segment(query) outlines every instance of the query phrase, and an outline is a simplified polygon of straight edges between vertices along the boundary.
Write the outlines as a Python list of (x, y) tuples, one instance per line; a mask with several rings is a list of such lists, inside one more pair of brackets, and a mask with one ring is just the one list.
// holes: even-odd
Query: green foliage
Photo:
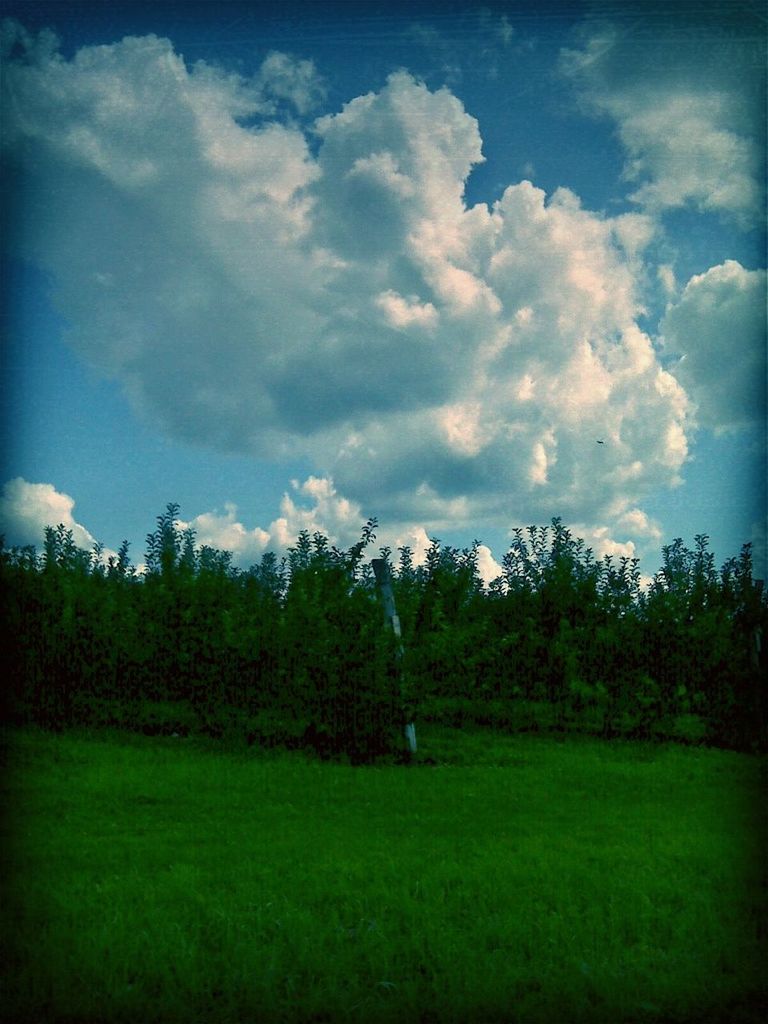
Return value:
[(221, 737), (230, 729), (234, 711), (259, 723), (248, 731), (266, 742), (306, 743), (325, 755), (345, 754), (355, 761), (366, 761), (399, 748), (402, 722), (392, 636), (383, 628), (381, 609), (360, 568), (365, 549), (375, 538), (376, 520), (365, 523), (360, 541), (345, 553), (330, 546), (325, 536), (302, 533), (282, 563), (270, 552), (245, 573), (233, 568), (229, 553), (195, 547), (194, 532), (178, 527), (178, 506), (170, 503), (147, 538), (146, 571), (141, 575), (131, 566), (126, 543), (104, 566), (99, 553), (81, 552), (64, 526), (47, 530), (45, 548), (39, 559), (31, 549), (2, 551), (0, 560), (3, 588), (5, 644), (13, 671), (5, 694), (9, 716), (58, 728), (77, 723), (98, 722), (158, 733), (175, 731), (174, 721), (147, 720), (146, 707), (186, 705), (193, 714), (195, 731)]
[(367, 761), (402, 748), (402, 725), (414, 715), (449, 722), (478, 722), (500, 730), (554, 729), (646, 738), (667, 737), (751, 749), (766, 744), (765, 668), (766, 598), (753, 578), (749, 545), (717, 572), (706, 535), (697, 535), (693, 551), (679, 539), (663, 549), (663, 565), (647, 590), (641, 588), (637, 559), (599, 560), (555, 518), (550, 525), (516, 529), (498, 580), (485, 590), (478, 574), (478, 542), (462, 550), (432, 540), (423, 565), (415, 565), (411, 549), (380, 550), (390, 566), (405, 655), (385, 623), (366, 552), (375, 540), (376, 520), (364, 524), (359, 541), (345, 552), (321, 534), (301, 533), (283, 561), (268, 553), (246, 572), (233, 566), (229, 553), (195, 545), (194, 532), (179, 525), (177, 504), (169, 504), (148, 536), (144, 573), (132, 566), (126, 543), (105, 562), (101, 551), (83, 552), (65, 526), (47, 529), (43, 551), (0, 548), (4, 650), (8, 667), (3, 694), (5, 716), (57, 728), (103, 718), (130, 728), (144, 728), (140, 710), (147, 702), (186, 705), (197, 731), (223, 737), (239, 722), (255, 741), (312, 747), (319, 753)]
[(276, 696), (279, 708), (307, 721), (307, 736), (320, 752), (344, 751), (355, 761), (364, 761), (394, 750), (403, 712), (398, 706), (398, 686), (392, 668), (395, 658), (393, 638), (383, 629), (382, 614), (374, 592), (356, 580), (363, 549), (375, 539), (375, 520), (365, 525), (361, 541), (346, 553), (331, 547), (324, 535), (302, 532), (288, 556), (290, 582), (282, 606), (281, 625), (283, 640), (280, 689)]
[(7, 730), (2, 900), (8, 926), (0, 934), (4, 1020), (18, 1024), (232, 1024), (236, 1022), (347, 1022), (353, 1024), (504, 1022), (591, 1024), (757, 1024), (766, 1018), (766, 951), (764, 863), (765, 806), (761, 761), (731, 752), (637, 743), (504, 735), (423, 727), (423, 765), (360, 771), (291, 754), (231, 748), (204, 738), (98, 732), (52, 735), (36, 730)]

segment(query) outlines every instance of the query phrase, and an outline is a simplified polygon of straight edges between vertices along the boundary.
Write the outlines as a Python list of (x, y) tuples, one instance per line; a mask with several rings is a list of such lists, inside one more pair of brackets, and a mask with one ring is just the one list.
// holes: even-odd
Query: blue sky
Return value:
[(753, 541), (758, 575), (765, 575), (765, 24), (757, 4), (573, 4), (105, 4), (3, 4), (4, 323), (2, 528), (9, 543), (40, 543), (44, 524), (64, 522), (86, 547), (96, 539), (112, 550), (126, 537), (138, 563), (155, 516), (174, 500), (202, 543), (230, 549), (242, 566), (291, 543), (299, 529), (323, 530), (342, 546), (354, 542), (366, 517), (378, 516), (380, 542), (422, 549), (429, 536), (460, 546), (480, 538), (486, 579), (493, 575), (514, 527), (561, 517), (600, 554), (639, 556), (646, 574), (656, 571), (663, 543), (707, 532), (719, 562)]

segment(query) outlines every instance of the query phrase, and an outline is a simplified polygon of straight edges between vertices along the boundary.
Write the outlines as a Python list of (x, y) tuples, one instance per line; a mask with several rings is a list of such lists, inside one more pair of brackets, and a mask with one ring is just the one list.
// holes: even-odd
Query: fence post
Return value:
[[(372, 565), (382, 601), (386, 621), (391, 627), (397, 640), (398, 672), (401, 706), (404, 704), (403, 697), (402, 661), (403, 649), (401, 628), (396, 609), (389, 568), (387, 559), (372, 559)], [(415, 753), (417, 749), (415, 726), (414, 721), (405, 723), (404, 734), (410, 753)]]

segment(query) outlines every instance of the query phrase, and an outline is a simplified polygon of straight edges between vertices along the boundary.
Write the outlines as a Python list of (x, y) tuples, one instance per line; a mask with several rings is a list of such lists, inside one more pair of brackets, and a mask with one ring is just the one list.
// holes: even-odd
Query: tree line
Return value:
[(487, 726), (507, 731), (553, 730), (710, 743), (747, 750), (766, 746), (763, 640), (768, 609), (761, 583), (753, 579), (750, 545), (717, 569), (705, 535), (698, 535), (691, 550), (679, 539), (663, 549), (663, 561), (650, 586), (643, 589), (637, 559), (598, 558), (556, 518), (548, 525), (516, 529), (499, 577), (485, 588), (478, 572), (478, 542), (462, 550), (433, 539), (421, 565), (409, 547), (378, 551), (389, 564), (405, 650), (386, 626), (367, 552), (375, 542), (376, 519), (367, 521), (355, 546), (341, 551), (324, 534), (303, 532), (282, 560), (269, 551), (246, 571), (233, 566), (230, 553), (196, 545), (195, 531), (178, 527), (178, 505), (169, 504), (146, 539), (145, 569), (138, 573), (125, 542), (115, 556), (79, 549), (65, 526), (46, 529), (44, 548), (0, 546), (3, 647), (9, 669), (3, 684), (4, 719), (56, 728), (87, 724), (161, 732), (247, 735), (250, 742), (311, 747), (323, 755), (344, 753), (357, 763), (402, 750), (402, 725), (410, 720)]

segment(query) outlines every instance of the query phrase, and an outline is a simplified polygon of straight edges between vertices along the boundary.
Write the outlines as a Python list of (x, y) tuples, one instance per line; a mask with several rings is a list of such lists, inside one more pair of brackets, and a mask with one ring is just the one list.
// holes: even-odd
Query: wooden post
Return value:
[[(384, 559), (372, 559), (372, 565), (383, 604), (386, 622), (390, 625), (398, 642), (397, 647), (398, 662), (402, 659), (403, 653), (402, 636), (400, 622), (396, 609), (388, 562)], [(413, 721), (405, 723), (404, 734), (410, 753), (415, 753), (417, 749), (415, 726)], [(400, 681), (400, 696), (402, 704), (402, 667), (398, 664), (398, 673)]]
[(751, 662), (754, 668), (759, 670), (762, 648), (762, 628), (760, 625), (753, 627), (751, 641)]

